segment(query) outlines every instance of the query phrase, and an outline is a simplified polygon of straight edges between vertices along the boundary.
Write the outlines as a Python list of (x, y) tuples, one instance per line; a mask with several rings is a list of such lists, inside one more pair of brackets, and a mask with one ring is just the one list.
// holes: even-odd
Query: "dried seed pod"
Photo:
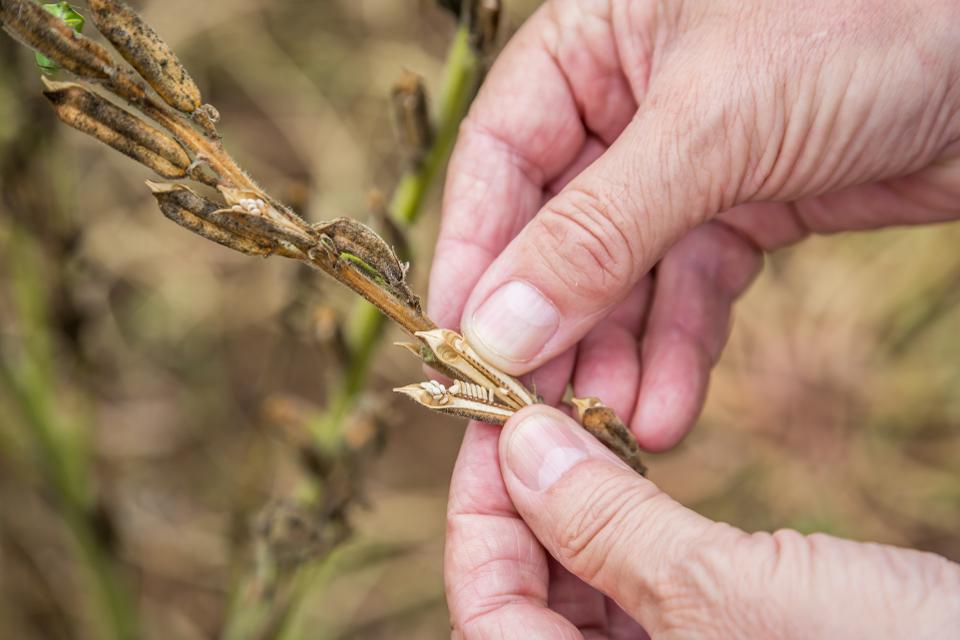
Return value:
[(647, 469), (640, 459), (639, 447), (635, 437), (611, 409), (602, 404), (599, 399), (592, 397), (579, 399), (575, 398), (571, 400), (576, 410), (578, 419), (582, 426), (599, 440), (632, 468), (640, 474), (645, 476)]
[(8, 33), (28, 46), (38, 51), (66, 70), (86, 79), (108, 81), (114, 76), (116, 71), (114, 62), (106, 49), (78, 33), (62, 19), (53, 15), (31, 0), (0, 0), (0, 22)]
[(413, 168), (419, 168), (432, 145), (433, 133), (430, 118), (426, 90), (421, 76), (405, 70), (400, 78), (393, 84), (391, 91), (391, 108), (396, 136), (401, 150), (407, 163)]
[(469, 8), (467, 18), (467, 23), (470, 36), (470, 42), (474, 49), (481, 54), (488, 54), (493, 48), (496, 43), (501, 12), (501, 0), (469, 0)]
[(211, 221), (225, 228), (265, 243), (286, 244), (289, 250), (306, 254), (315, 249), (318, 244), (318, 238), (311, 226), (286, 208), (271, 201), (263, 192), (246, 189), (239, 189), (220, 185), (219, 190), (231, 208), (214, 212), (210, 217)]
[(333, 253), (344, 265), (354, 269), (366, 277), (387, 288), (419, 313), (421, 308), (421, 302), (406, 282), (406, 267), (382, 238), (366, 225), (349, 218), (338, 218), (331, 221), (313, 224), (313, 231), (318, 234), (325, 249)]
[(322, 553), (330, 545), (324, 530), (326, 523), (320, 510), (307, 505), (284, 501), (267, 505), (258, 516), (255, 526), (256, 540), (261, 549), (270, 555), (271, 559), (283, 568), (290, 568)]
[(222, 228), (210, 220), (211, 216), (220, 210), (221, 205), (200, 196), (184, 185), (151, 182), (147, 180), (147, 185), (151, 190), (163, 214), (169, 219), (201, 236), (225, 246), (249, 255), (267, 256), (279, 251), (277, 247), (270, 244), (251, 239)]
[(537, 403), (537, 399), (516, 379), (488, 364), (472, 349), (463, 337), (453, 331), (445, 329), (436, 329), (429, 331), (416, 332), (416, 336), (424, 341), (438, 359), (446, 368), (454, 370), (469, 381), (490, 389), (501, 402), (515, 410)]
[(443, 413), (494, 424), (503, 424), (515, 413), (514, 409), (495, 402), (459, 396), (452, 393), (441, 384), (435, 381), (429, 381), (395, 388), (395, 392), (405, 395), (421, 405), (435, 411)]
[[(77, 32), (81, 32), (85, 23), (84, 17), (73, 9), (68, 2), (64, 0), (59, 2), (43, 4), (42, 8), (49, 13), (64, 21), (70, 27)], [(35, 53), (35, 57), (37, 65), (45, 73), (51, 74), (59, 70), (59, 66), (54, 62), (41, 53)]]
[(78, 84), (53, 82), (43, 79), (46, 87), (44, 94), (52, 103), (59, 119), (66, 124), (95, 138), (152, 169), (162, 177), (174, 179), (184, 177), (191, 161), (185, 150), (168, 134), (148, 124), (139, 117), (120, 108)]
[(220, 115), (217, 109), (209, 104), (203, 104), (192, 113), (192, 119), (203, 131), (208, 137), (219, 138), (215, 125), (219, 122)]
[(454, 14), (455, 16), (459, 17), (461, 9), (462, 0), (438, 0), (438, 5), (442, 8), (447, 10)]
[(191, 113), (201, 106), (201, 95), (198, 87), (172, 50), (146, 22), (132, 9), (121, 0), (89, 0), (92, 19), (97, 28), (117, 50), (125, 60), (130, 63), (166, 103), (182, 112)]

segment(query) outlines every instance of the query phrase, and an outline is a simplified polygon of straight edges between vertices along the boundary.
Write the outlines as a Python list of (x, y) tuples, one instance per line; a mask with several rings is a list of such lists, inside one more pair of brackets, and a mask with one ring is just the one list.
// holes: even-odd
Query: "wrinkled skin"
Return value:
[[(760, 270), (764, 253), (817, 234), (960, 218), (960, 4), (945, 0), (699, 0), (555, 0), (544, 5), (510, 41), (486, 81), (461, 132), (446, 182), (444, 218), (431, 280), (430, 315), (444, 326), (458, 326), (484, 356), (514, 375), (536, 371), (537, 389), (552, 402), (571, 381), (577, 396), (600, 396), (626, 420), (646, 450), (667, 450), (686, 434), (703, 405), (709, 374), (727, 338), (731, 306)], [(789, 532), (749, 535), (691, 513), (624, 468), (559, 414), (541, 407), (523, 412), (501, 432), (480, 423), (469, 426), (451, 486), (446, 577), (454, 634), (471, 638), (643, 637), (641, 626), (657, 637), (942, 637), (960, 628), (960, 568), (935, 555)], [(531, 424), (521, 419), (538, 415), (551, 424), (537, 439), (521, 437)], [(518, 478), (534, 467), (532, 488)]]

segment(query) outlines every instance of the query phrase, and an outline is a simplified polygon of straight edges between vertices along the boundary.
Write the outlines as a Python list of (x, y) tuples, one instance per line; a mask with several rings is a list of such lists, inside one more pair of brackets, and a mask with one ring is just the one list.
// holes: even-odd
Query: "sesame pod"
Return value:
[(581, 399), (573, 398), (571, 401), (574, 406), (580, 424), (640, 475), (645, 475), (647, 470), (645, 465), (641, 462), (639, 448), (636, 438), (616, 415), (613, 410), (603, 405), (599, 399), (591, 397)]
[(185, 150), (168, 134), (148, 124), (138, 117), (116, 106), (105, 99), (77, 84), (45, 81), (46, 88), (44, 94), (52, 103), (59, 119), (66, 124), (95, 138), (152, 169), (160, 176), (171, 179), (184, 177), (191, 161)]
[(437, 412), (492, 424), (503, 424), (515, 413), (515, 409), (507, 407), (495, 402), (472, 398), (458, 397), (452, 394), (442, 385), (433, 381), (408, 385), (392, 389), (395, 393), (399, 393), (411, 399), (421, 405)]
[(519, 381), (494, 367), (481, 358), (460, 334), (450, 330), (437, 328), (432, 330), (418, 332), (414, 335), (427, 345), (438, 361), (447, 368), (458, 372), (458, 377), (492, 390), (501, 403), (515, 410), (537, 403), (539, 399), (529, 392)]
[(438, 0), (437, 2), (440, 7), (452, 13), (454, 16), (459, 17), (461, 10), (461, 0)]
[(62, 19), (53, 15), (31, 0), (0, 0), (0, 22), (8, 33), (28, 46), (38, 51), (58, 65), (80, 77), (92, 80), (109, 81), (116, 73), (113, 59), (105, 48), (78, 33)]
[(120, 0), (89, 0), (92, 19), (97, 28), (117, 50), (137, 71), (167, 104), (185, 113), (191, 113), (201, 106), (201, 95), (198, 87), (172, 50), (146, 22), (131, 8)]
[[(82, 31), (85, 21), (82, 15), (77, 12), (65, 1), (41, 5), (43, 9), (49, 13), (61, 19), (70, 27), (78, 32)], [(45, 73), (51, 74), (59, 70), (59, 66), (54, 62), (41, 53), (35, 53), (35, 58), (38, 66)]]
[(467, 24), (470, 36), (470, 43), (479, 54), (488, 54), (493, 48), (496, 43), (501, 13), (501, 0), (470, 0), (467, 17)]
[(263, 192), (229, 187), (219, 185), (218, 189), (230, 207), (213, 213), (210, 217), (211, 221), (224, 228), (232, 230), (242, 235), (267, 242), (276, 242), (279, 247), (286, 243), (293, 252), (300, 251), (302, 256), (317, 247), (317, 236), (309, 225), (285, 207), (270, 200)]
[(161, 212), (169, 219), (201, 236), (227, 247), (249, 255), (267, 256), (275, 251), (272, 247), (221, 228), (209, 220), (210, 216), (220, 210), (220, 204), (202, 197), (187, 187), (182, 185), (147, 181), (147, 184), (157, 201)]
[(427, 96), (422, 77), (406, 70), (391, 88), (391, 107), (397, 140), (407, 163), (414, 169), (419, 167), (431, 147), (433, 136), (429, 115)]
[(369, 227), (351, 218), (338, 218), (333, 220), (314, 224), (313, 229), (319, 236), (324, 247), (335, 254), (340, 260), (342, 264), (355, 269), (365, 276), (387, 287), (395, 294), (416, 310), (420, 310), (420, 301), (406, 282), (407, 266), (399, 260), (396, 254), (386, 242)]

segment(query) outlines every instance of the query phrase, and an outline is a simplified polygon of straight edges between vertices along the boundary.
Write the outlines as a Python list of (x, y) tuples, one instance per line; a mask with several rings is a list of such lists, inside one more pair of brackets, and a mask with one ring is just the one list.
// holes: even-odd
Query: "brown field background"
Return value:
[[(161, 217), (143, 184), (149, 171), (56, 122), (42, 95), (32, 55), (3, 36), (0, 40), (0, 314), (0, 357), (9, 357), (29, 335), (43, 335), (55, 353), (48, 411), (63, 418), (93, 455), (97, 485), (118, 533), (117, 553), (149, 638), (209, 638), (221, 632), (237, 574), (250, 563), (250, 521), (265, 502), (295, 493), (302, 474), (295, 454), (264, 414), (270, 402), (290, 395), (320, 406), (338, 369), (306, 322), (318, 304), (345, 311), (351, 300), (333, 283), (288, 261), (247, 258), (188, 233)], [(814, 239), (770, 257), (765, 272), (738, 307), (734, 332), (713, 380), (707, 408), (696, 431), (672, 453), (647, 457), (653, 479), (667, 492), (700, 512), (750, 530), (790, 527), (926, 549), (960, 559), (960, 226), (956, 224)], [(365, 217), (370, 188), (390, 191), (400, 171), (387, 108), (390, 85), (404, 69), (416, 70), (435, 92), (454, 22), (427, 0), (170, 1), (139, 3), (146, 17), (176, 49), (222, 117), (226, 145), (262, 184), (314, 221), (342, 215)], [(369, 383), (371, 401), (390, 403), (385, 451), (365, 472), (366, 507), (355, 510), (349, 549), (388, 549), (317, 571), (283, 638), (439, 638), (448, 634), (441, 565), (447, 483), (464, 425), (390, 398), (390, 387), (422, 378), (419, 365), (394, 347), (383, 347)], [(0, 638), (95, 638), (87, 580), (45, 480), (30, 429), (11, 392), (0, 383)], [(414, 235), (414, 279), (422, 292), (439, 211), (437, 189)], [(506, 31), (515, 30), (536, 2), (507, 0)], [(47, 305), (49, 323), (24, 313), (14, 301), (25, 298)]]

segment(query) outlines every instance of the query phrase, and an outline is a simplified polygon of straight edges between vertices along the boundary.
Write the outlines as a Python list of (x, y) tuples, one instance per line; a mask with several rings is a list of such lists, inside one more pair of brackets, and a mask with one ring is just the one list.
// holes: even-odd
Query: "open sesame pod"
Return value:
[(161, 212), (169, 219), (197, 234), (224, 246), (249, 255), (268, 256), (281, 250), (275, 242), (267, 242), (243, 236), (230, 229), (223, 228), (210, 219), (222, 210), (222, 204), (202, 197), (185, 185), (147, 181), (147, 185), (158, 203)]
[(449, 388), (436, 381), (427, 381), (392, 389), (396, 392), (406, 396), (423, 406), (437, 412), (493, 424), (503, 424), (516, 412), (515, 408), (506, 406), (496, 400), (490, 390), (478, 385), (455, 380)]
[(147, 82), (167, 104), (185, 113), (192, 113), (201, 106), (201, 95), (198, 87), (172, 50), (146, 22), (131, 8), (121, 0), (88, 0), (95, 26), (123, 57)]
[(44, 96), (50, 100), (59, 119), (66, 124), (91, 136), (150, 168), (164, 178), (173, 179), (185, 177), (191, 161), (187, 153), (174, 138), (167, 133), (147, 123), (137, 115), (128, 112), (80, 85), (73, 83), (48, 81), (44, 78)]

